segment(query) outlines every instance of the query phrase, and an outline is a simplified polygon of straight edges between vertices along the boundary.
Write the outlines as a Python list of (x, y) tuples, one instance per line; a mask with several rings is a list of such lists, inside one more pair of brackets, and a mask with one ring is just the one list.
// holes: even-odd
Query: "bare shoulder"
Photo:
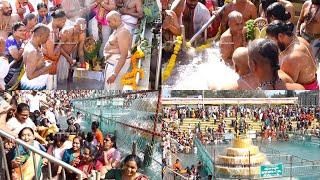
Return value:
[(223, 33), (220, 38), (220, 42), (221, 41), (227, 42), (233, 40), (231, 39), (232, 37), (229, 29)]
[(86, 33), (81, 33), (79, 36), (79, 41), (85, 41), (86, 37)]
[(285, 86), (287, 90), (305, 90), (305, 89), (301, 84), (295, 83), (286, 83)]
[(127, 38), (131, 38), (131, 34), (129, 30), (125, 28), (122, 29), (122, 30), (117, 33), (117, 38), (122, 38), (120, 39)]
[(12, 22), (16, 22), (20, 20), (20, 18), (18, 14), (15, 14), (11, 15), (11, 18)]

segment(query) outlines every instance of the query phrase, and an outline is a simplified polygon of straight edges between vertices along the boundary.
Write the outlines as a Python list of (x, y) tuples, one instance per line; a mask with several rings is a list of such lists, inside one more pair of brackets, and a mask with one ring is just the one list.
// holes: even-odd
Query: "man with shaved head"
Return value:
[(19, 20), (19, 16), (15, 14), (16, 15), (12, 15), (12, 8), (9, 2), (7, 1), (1, 1), (0, 4), (0, 36), (2, 36), (5, 40), (8, 36), (10, 32), (11, 34), (11, 28), (14, 22), (16, 22)]
[(237, 81), (237, 87), (234, 89), (246, 90), (255, 89), (258, 87), (259, 83), (257, 78), (251, 73), (248, 63), (249, 58), (248, 53), (248, 49), (245, 47), (240, 47), (236, 49), (233, 54), (232, 59), (235, 71), (238, 73), (239, 77), (239, 78)]
[(127, 59), (128, 53), (130, 49), (132, 42), (132, 38), (130, 32), (121, 21), (121, 15), (116, 11), (110, 11), (107, 16), (107, 19), (109, 23), (110, 28), (114, 30), (104, 48), (104, 54), (106, 62), (106, 71), (105, 76), (106, 80), (105, 85), (105, 89), (119, 90), (122, 89), (121, 82), (120, 83), (121, 78), (127, 71), (130, 66), (130, 59)]
[(48, 74), (51, 67), (51, 64), (44, 61), (43, 56), (41, 50), (40, 50), (42, 45), (46, 43), (49, 37), (50, 31), (48, 27), (46, 25), (42, 24), (37, 24), (33, 30), (33, 34), (31, 39), (26, 45), (24, 49), (23, 55), (23, 59), (25, 66), (25, 72), (22, 77), (21, 81), (21, 85), (20, 89), (25, 90), (42, 90), (46, 89)]
[(232, 11), (228, 16), (228, 21), (229, 29), (225, 32), (222, 35), (220, 39), (221, 58), (223, 59), (226, 64), (232, 67), (233, 67), (233, 63), (231, 58), (232, 58), (233, 51), (239, 47), (244, 47), (246, 46), (246, 42), (244, 28), (244, 24), (243, 20), (242, 15), (240, 12), (236, 11)]

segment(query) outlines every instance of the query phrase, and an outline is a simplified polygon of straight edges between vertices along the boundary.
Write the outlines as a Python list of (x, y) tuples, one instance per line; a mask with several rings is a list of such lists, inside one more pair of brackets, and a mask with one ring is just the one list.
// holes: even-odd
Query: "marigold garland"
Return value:
[(172, 71), (175, 66), (177, 55), (181, 49), (182, 41), (183, 40), (182, 36), (177, 36), (175, 44), (173, 51), (173, 53), (170, 58), (169, 61), (162, 74), (162, 81), (166, 81), (170, 76), (172, 72)]
[(137, 48), (137, 49), (131, 57), (131, 64), (132, 70), (121, 77), (121, 84), (124, 85), (128, 85), (132, 86), (133, 90), (137, 90), (138, 86), (136, 82), (136, 77), (139, 72), (140, 75), (139, 79), (145, 78), (144, 77), (144, 72), (142, 68), (138, 68), (137, 65), (137, 60), (142, 58), (144, 57), (144, 53), (141, 49), (139, 45)]

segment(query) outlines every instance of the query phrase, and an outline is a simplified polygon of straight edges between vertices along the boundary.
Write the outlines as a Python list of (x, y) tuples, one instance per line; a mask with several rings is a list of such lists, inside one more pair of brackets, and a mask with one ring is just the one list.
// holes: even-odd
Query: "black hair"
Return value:
[(58, 133), (54, 135), (53, 140), (54, 141), (54, 145), (58, 144), (56, 143), (60, 141), (60, 142), (64, 143), (67, 139), (66, 135), (62, 133)]
[(88, 142), (92, 142), (94, 140), (94, 136), (93, 136), (92, 132), (88, 132), (86, 138), (86, 139)]
[(17, 22), (13, 24), (12, 29), (13, 32), (17, 31), (20, 27), (24, 26), (26, 25), (21, 22)]
[(91, 126), (92, 130), (94, 127), (94, 129), (98, 129), (99, 127), (99, 122), (97, 121), (93, 121)]
[(50, 32), (49, 28), (44, 24), (40, 23), (39, 23), (36, 25), (35, 26), (33, 30), (34, 35), (38, 36), (45, 32)]
[(142, 164), (142, 162), (140, 158), (136, 155), (131, 154), (131, 155), (126, 156), (124, 160), (123, 159), (123, 164), (125, 164), (130, 161), (135, 161), (137, 165), (138, 169), (141, 168)]
[(286, 11), (285, 7), (280, 3), (278, 2), (276, 2), (272, 4), (267, 8), (266, 12), (266, 16), (269, 23), (270, 23), (271, 19), (271, 17), (275, 17), (276, 20), (287, 21), (291, 18), (291, 14), (290, 13)]
[(32, 133), (34, 136), (34, 130), (32, 128), (28, 127), (24, 127), (23, 130), (22, 128), (18, 134), (19, 139), (21, 139), (22, 133), (24, 130), (29, 129)]
[(107, 134), (105, 138), (106, 140), (106, 138), (110, 138), (110, 139), (113, 143), (113, 147), (117, 149), (116, 140), (116, 136), (112, 134)]
[(274, 3), (278, 1), (276, 0), (261, 0), (262, 9), (265, 11), (267, 10), (268, 6), (269, 6)]
[(42, 9), (40, 8), (44, 8), (48, 9), (46, 4), (42, 2), (40, 3), (38, 3), (37, 6), (37, 10)]
[(270, 64), (273, 74), (273, 81), (272, 79), (273, 87), (279, 78), (278, 73), (279, 68), (280, 70), (279, 61), (279, 50), (277, 44), (273, 41), (269, 39), (259, 39), (257, 40), (252, 41), (254, 42), (249, 43), (249, 49), (248, 47), (249, 53), (249, 59), (254, 59), (252, 60), (256, 62), (260, 61), (264, 61), (266, 63)]
[(50, 15), (55, 19), (59, 18), (63, 18), (67, 16), (66, 15), (65, 11), (64, 11), (60, 9), (59, 9), (55, 11)]
[(17, 109), (17, 113), (19, 113), (19, 114), (24, 111), (30, 111), (29, 105), (25, 103), (20, 103), (19, 105), (18, 103)]
[(292, 36), (294, 35), (293, 31), (294, 27), (294, 24), (290, 22), (287, 23), (282, 21), (276, 20), (274, 21), (268, 25), (266, 32), (267, 32), (267, 35), (269, 35), (273, 37), (278, 37), (278, 34), (282, 33), (288, 35), (288, 36)]
[(36, 15), (32, 13), (27, 14), (24, 18), (23, 21), (22, 21), (24, 25), (27, 25), (28, 22), (33, 19), (36, 18)]

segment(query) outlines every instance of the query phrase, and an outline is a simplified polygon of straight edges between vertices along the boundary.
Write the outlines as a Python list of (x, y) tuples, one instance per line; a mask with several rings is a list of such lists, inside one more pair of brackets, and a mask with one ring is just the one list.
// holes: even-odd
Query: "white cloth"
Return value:
[(39, 110), (40, 108), (40, 101), (42, 98), (38, 95), (34, 96), (30, 94), (26, 96), (27, 100), (30, 110), (30, 112), (34, 112), (35, 110)]
[(120, 57), (120, 54), (113, 54), (112, 56), (107, 59), (106, 67), (105, 72), (105, 90), (122, 90), (121, 78), (128, 70), (130, 66), (130, 59), (126, 59), (126, 61), (121, 70), (117, 76), (113, 84), (107, 84), (107, 80), (114, 72), (114, 70)]
[(56, 90), (57, 88), (57, 75), (50, 75), (52, 74), (48, 75), (48, 81), (47, 79), (46, 89), (49, 90)]
[(124, 23), (126, 28), (132, 33), (133, 33), (133, 32), (136, 27), (138, 22), (138, 18), (134, 17), (130, 15), (122, 15), (121, 18), (123, 22)]
[(49, 110), (47, 110), (45, 114), (45, 116), (49, 121), (51, 124), (56, 124), (56, 118), (54, 114), (54, 113)]
[[(21, 85), (21, 89), (26, 90), (42, 90), (46, 88), (46, 86), (48, 78), (48, 74), (44, 74), (30, 80), (31, 79), (28, 79), (26, 72), (25, 72), (22, 77), (21, 82), (20, 80)], [(30, 54), (33, 51), (37, 51), (37, 49), (33, 46), (31, 42), (28, 42), (25, 47), (24, 49), (23, 56), (24, 61), (26, 61), (26, 54)]]
[[(112, 32), (112, 29), (107, 25), (102, 25), (101, 34), (102, 32), (102, 43), (99, 52), (99, 56), (102, 57), (103, 57), (104, 48)], [(97, 41), (99, 40), (99, 36), (98, 23), (97, 19), (94, 17), (89, 21), (88, 26), (89, 35), (92, 35), (95, 40)]]
[(5, 84), (4, 79), (8, 73), (10, 68), (9, 65), (9, 63), (7, 59), (5, 58), (0, 57), (0, 90), (5, 90)]
[(209, 20), (211, 16), (209, 11), (206, 7), (206, 6), (199, 2), (198, 3), (196, 7), (195, 6), (194, 12), (193, 23), (195, 32), (196, 32)]
[(67, 80), (69, 73), (70, 64), (68, 62), (64, 56), (60, 56), (57, 66), (57, 81), (60, 82), (66, 80)]
[(28, 127), (34, 129), (32, 130), (36, 130), (36, 127), (32, 120), (29, 118), (23, 123), (22, 123), (19, 121), (14, 117), (10, 118), (6, 124), (7, 127), (12, 131), (17, 134), (19, 134), (19, 133), (23, 128)]

